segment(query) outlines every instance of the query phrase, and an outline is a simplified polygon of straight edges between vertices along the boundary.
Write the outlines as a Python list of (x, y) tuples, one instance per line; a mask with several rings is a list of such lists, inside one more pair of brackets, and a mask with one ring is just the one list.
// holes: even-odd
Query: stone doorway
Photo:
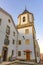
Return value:
[(3, 55), (2, 53), (3, 57), (3, 61), (6, 61), (7, 60), (8, 48), (7, 47), (3, 47)]

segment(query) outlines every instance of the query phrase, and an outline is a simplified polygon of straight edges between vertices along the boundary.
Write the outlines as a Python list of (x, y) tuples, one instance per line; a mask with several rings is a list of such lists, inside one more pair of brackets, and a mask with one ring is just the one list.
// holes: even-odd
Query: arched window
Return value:
[(23, 22), (25, 22), (25, 17), (23, 17)]

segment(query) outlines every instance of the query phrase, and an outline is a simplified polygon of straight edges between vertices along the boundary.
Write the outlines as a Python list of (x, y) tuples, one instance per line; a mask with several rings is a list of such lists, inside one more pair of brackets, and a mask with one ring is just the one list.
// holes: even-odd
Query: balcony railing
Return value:
[(9, 35), (10, 34), (10, 30), (6, 30), (6, 33)]
[(5, 45), (9, 45), (9, 39), (5, 39), (4, 42)]

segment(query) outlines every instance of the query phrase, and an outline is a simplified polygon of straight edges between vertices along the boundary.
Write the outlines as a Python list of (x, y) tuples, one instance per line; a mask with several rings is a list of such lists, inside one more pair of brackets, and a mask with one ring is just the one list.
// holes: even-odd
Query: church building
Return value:
[(30, 13), (29, 11), (25, 9), (18, 17), (18, 25), (15, 25), (15, 24), (11, 15), (1, 8), (0, 9), (0, 56), (3, 60), (4, 61), (8, 61), (9, 57), (11, 57), (12, 55), (12, 57), (17, 59), (18, 60), (31, 61), (35, 61), (39, 62), (40, 60), (40, 50), (36, 37), (36, 33), (34, 23), (34, 18), (33, 13)]
[[(29, 61), (37, 61), (37, 57), (38, 57), (38, 59), (40, 59), (40, 52), (38, 53), (38, 51), (40, 51), (40, 49), (39, 49), (39, 45), (38, 46), (36, 44), (38, 44), (36, 43), (37, 40), (36, 40), (36, 31), (35, 31), (35, 26), (34, 26), (34, 17), (33, 14), (28, 11), (28, 10), (25, 9), (18, 17), (18, 25), (16, 27), (18, 31), (20, 33), (18, 34), (18, 48), (17, 48), (17, 52), (19, 52), (17, 53), (18, 55), (17, 55), (17, 59), (19, 59), (19, 60), (29, 60)], [(38, 47), (38, 49), (36, 50), (36, 48)], [(38, 56), (37, 56), (37, 53), (38, 53)], [(38, 50), (38, 51), (37, 50)], [(37, 52), (36, 51), (37, 51)]]

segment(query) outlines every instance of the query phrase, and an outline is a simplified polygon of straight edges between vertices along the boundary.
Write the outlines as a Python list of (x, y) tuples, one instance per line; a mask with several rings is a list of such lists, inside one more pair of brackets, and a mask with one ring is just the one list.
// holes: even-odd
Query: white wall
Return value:
[[(35, 59), (34, 52), (34, 47), (33, 36), (32, 31), (32, 27), (28, 27), (24, 28), (18, 29), (19, 33), (18, 40), (21, 40), (22, 44), (20, 45), (18, 45), (18, 51), (22, 51), (21, 55), (21, 56), (17, 58), (21, 58), (25, 59), (26, 57), (24, 54), (23, 50), (27, 50), (26, 49), (33, 51), (30, 53), (31, 57), (29, 58), (34, 59)], [(25, 40), (26, 39), (29, 39), (30, 41), (30, 43), (28, 44), (25, 43)], [(25, 34), (25, 29), (29, 29), (29, 34)], [(25, 39), (23, 39), (23, 35), (25, 38)]]
[[(13, 48), (14, 50), (14, 56), (16, 56), (16, 50), (17, 38), (17, 33), (16, 29), (13, 24), (12, 21), (12, 19), (7, 15), (3, 12), (0, 11), (0, 17), (2, 20), (0, 28), (0, 56), (2, 54), (2, 50), (4, 45), (4, 41), (6, 33), (6, 30), (7, 24), (10, 28), (10, 33), (9, 38), (10, 42), (8, 46), (8, 56), (10, 56), (12, 52)], [(12, 42), (13, 38), (15, 40), (15, 44), (13, 46)], [(8, 22), (8, 19), (10, 19), (11, 23)], [(13, 36), (13, 32), (15, 32), (15, 36)]]

